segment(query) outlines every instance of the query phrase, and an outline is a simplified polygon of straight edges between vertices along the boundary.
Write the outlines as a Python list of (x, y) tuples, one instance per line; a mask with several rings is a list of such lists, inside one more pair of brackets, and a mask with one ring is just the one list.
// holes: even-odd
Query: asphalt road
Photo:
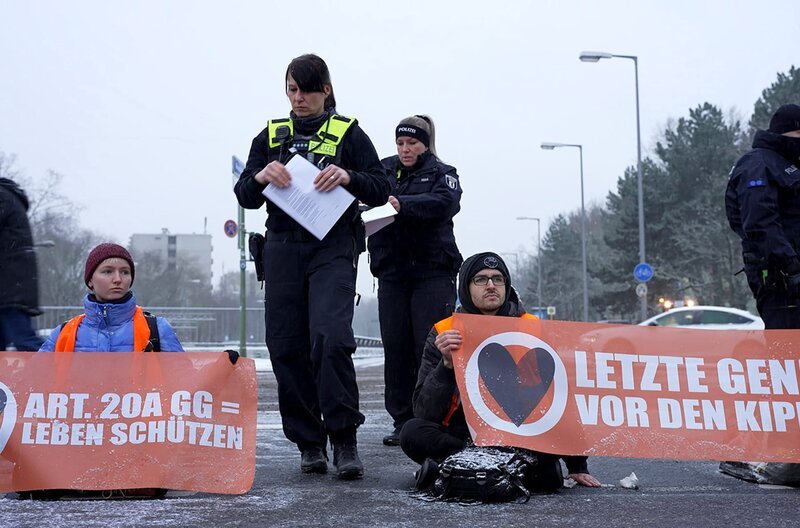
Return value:
[[(800, 525), (800, 492), (795, 489), (775, 489), (744, 482), (719, 473), (715, 462), (596, 458), (590, 460), (590, 470), (606, 485), (599, 489), (574, 488), (547, 495), (535, 495), (525, 504), (471, 505), (427, 501), (412, 490), (415, 465), (397, 448), (383, 447), (380, 438), (390, 430), (391, 421), (383, 409), (382, 366), (369, 361), (360, 364), (358, 371), (362, 410), (368, 418), (359, 433), (359, 449), (366, 468), (364, 480), (349, 482), (338, 481), (334, 475), (303, 475), (299, 469), (299, 453), (283, 436), (277, 411), (274, 376), (268, 372), (259, 372), (259, 423), (256, 479), (252, 490), (243, 496), (197, 495), (159, 500), (36, 502), (0, 497), (0, 527), (69, 526), (127, 527), (164, 526), (300, 527), (305, 526), (403, 526), (414, 527), (541, 526), (644, 527), (709, 526), (787, 527)], [(619, 480), (634, 471), (641, 482), (638, 491), (619, 487)]]

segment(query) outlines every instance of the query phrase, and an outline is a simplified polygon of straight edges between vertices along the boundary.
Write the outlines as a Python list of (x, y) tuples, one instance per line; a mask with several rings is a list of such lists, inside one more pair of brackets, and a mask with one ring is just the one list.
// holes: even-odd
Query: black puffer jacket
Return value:
[(31, 315), (42, 314), (38, 307), (38, 286), (36, 260), (30, 226), (27, 215), (29, 203), (24, 191), (12, 180), (0, 177), (0, 308), (14, 308), (22, 310)]
[(460, 209), (461, 187), (456, 169), (444, 163), (428, 151), (421, 155), (416, 165), (409, 169), (404, 168), (396, 155), (382, 160), (383, 165), (392, 175), (399, 176), (394, 196), (400, 201), (400, 210), (392, 223), (369, 237), (370, 269), (377, 278), (405, 277), (416, 278), (443, 275), (455, 275), (463, 259), (457, 247), (453, 230), (453, 218)]

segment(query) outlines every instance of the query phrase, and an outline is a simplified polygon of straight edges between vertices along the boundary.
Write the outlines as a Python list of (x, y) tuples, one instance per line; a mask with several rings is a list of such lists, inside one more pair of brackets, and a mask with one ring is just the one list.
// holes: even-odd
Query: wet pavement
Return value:
[[(362, 410), (368, 419), (359, 431), (359, 450), (366, 469), (364, 480), (346, 482), (337, 480), (334, 474), (306, 476), (299, 471), (299, 452), (283, 437), (277, 408), (274, 376), (268, 370), (259, 370), (259, 394), (257, 472), (252, 491), (242, 496), (197, 494), (190, 497), (132, 501), (73, 501), (39, 502), (0, 498), (0, 527), (69, 526), (137, 527), (142, 526), (230, 526), (234, 527), (369, 526), (417, 527), (435, 524), (437, 528), (456, 526), (582, 526), (603, 527), (746, 526), (785, 527), (799, 525), (800, 490), (774, 489), (744, 482), (717, 472), (716, 462), (595, 458), (590, 460), (590, 471), (606, 485), (599, 489), (574, 488), (547, 495), (535, 495), (524, 504), (472, 505), (426, 501), (413, 491), (413, 473), (417, 466), (403, 455), (399, 448), (382, 446), (381, 438), (391, 430), (391, 420), (383, 409), (383, 368), (379, 361), (357, 361)], [(618, 481), (635, 471), (641, 484), (638, 490), (623, 489)]]

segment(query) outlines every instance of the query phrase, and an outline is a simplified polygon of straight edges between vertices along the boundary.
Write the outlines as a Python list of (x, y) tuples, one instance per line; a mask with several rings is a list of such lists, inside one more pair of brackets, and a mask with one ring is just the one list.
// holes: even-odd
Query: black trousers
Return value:
[(418, 464), (422, 464), (426, 458), (430, 458), (440, 463), (449, 456), (463, 449), (469, 437), (468, 432), (454, 430), (434, 422), (417, 418), (412, 418), (405, 423), (400, 433), (400, 446), (404, 453)]
[(800, 299), (789, 294), (777, 271), (771, 270), (766, 283), (762, 282), (760, 270), (746, 267), (746, 272), (749, 286), (754, 295), (759, 314), (764, 321), (766, 329), (800, 329)]
[(36, 334), (33, 328), (30, 316), (21, 310), (14, 308), (0, 308), (0, 351), (4, 351), (11, 343), (19, 351), (29, 351), (34, 352), (38, 351), (43, 342)]
[(266, 313), (266, 342), (278, 386), (278, 400), (285, 436), (302, 450), (312, 447), (325, 447), (328, 436), (352, 430), (365, 421), (359, 410), (359, 396), (352, 356), (356, 346), (352, 328), (356, 275), (356, 256), (354, 238), (350, 235), (330, 235), (321, 241), (306, 238), (299, 240), (291, 234), (268, 233), (264, 254)]
[(428, 278), (387, 280), (380, 278), (378, 294), (380, 327), (384, 349), (385, 407), (393, 419), (395, 427), (399, 427), (413, 417), (412, 398), (426, 338), (435, 323), (451, 315), (454, 309), (456, 293), (454, 277), (440, 276)]

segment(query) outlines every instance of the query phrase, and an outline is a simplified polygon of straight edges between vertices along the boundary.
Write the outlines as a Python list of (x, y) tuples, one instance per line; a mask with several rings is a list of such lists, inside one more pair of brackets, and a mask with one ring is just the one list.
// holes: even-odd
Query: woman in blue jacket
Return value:
[(184, 351), (174, 331), (166, 319), (147, 314), (137, 305), (135, 296), (131, 289), (135, 274), (134, 262), (130, 254), (124, 247), (111, 243), (103, 243), (94, 248), (87, 258), (84, 274), (85, 283), (90, 290), (84, 299), (84, 313), (54, 329), (39, 351), (69, 352), (73, 351), (92, 352)]
[(378, 278), (379, 317), (385, 358), (385, 405), (394, 422), (394, 430), (382, 440), (387, 445), (399, 445), (399, 433), (404, 423), (413, 418), (412, 397), (426, 337), (434, 323), (450, 315), (453, 311), (456, 297), (455, 278), (462, 261), (453, 232), (453, 218), (460, 209), (461, 189), (456, 169), (442, 162), (437, 156), (435, 146), (435, 128), (431, 118), (422, 114), (402, 119), (395, 129), (397, 155), (382, 160), (383, 165), (397, 178), (396, 193), (388, 198), (397, 213), (395, 221), (369, 237), (370, 265), (373, 275)]

